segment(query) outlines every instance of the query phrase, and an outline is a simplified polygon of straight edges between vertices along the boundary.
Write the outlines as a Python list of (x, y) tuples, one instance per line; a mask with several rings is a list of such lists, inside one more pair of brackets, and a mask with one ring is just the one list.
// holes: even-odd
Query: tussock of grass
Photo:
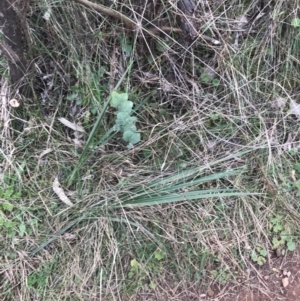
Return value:
[[(262, 4), (258, 1), (217, 1), (213, 4), (197, 1), (203, 21), (202, 34), (213, 35), (222, 42), (222, 46), (213, 46), (200, 38), (191, 45), (181, 34), (174, 32), (167, 35), (146, 36), (144, 32), (128, 32), (118, 21), (70, 1), (53, 2), (46, 0), (32, 2), (27, 17), (28, 33), (32, 41), (31, 50), (34, 69), (28, 76), (33, 83), (36, 97), (22, 99), (21, 108), (12, 109), (8, 100), (14, 96), (2, 78), (1, 89), (1, 186), (4, 192), (13, 186), (14, 194), (0, 201), (12, 203), (13, 211), (0, 210), (2, 221), (16, 223), (10, 228), (2, 226), (1, 246), (2, 274), (0, 284), (1, 300), (82, 300), (139, 298), (139, 294), (160, 294), (166, 298), (174, 297), (187, 288), (203, 291), (213, 283), (221, 284), (246, 277), (246, 269), (257, 269), (249, 255), (260, 244), (272, 254), (272, 232), (270, 228), (270, 217), (279, 215), (285, 217), (283, 222), (297, 243), (299, 222), (298, 193), (300, 185), (298, 119), (288, 112), (289, 98), (297, 100), (299, 81), (299, 28), (291, 27), (291, 20), (297, 16), (297, 1), (278, 1)], [(137, 127), (143, 139), (133, 150), (128, 150), (119, 133), (110, 132), (117, 117), (108, 105), (110, 93), (115, 90), (128, 93), (139, 121)], [(155, 10), (132, 1), (115, 1), (112, 7), (134, 20), (143, 20), (143, 26), (152, 25), (159, 26), (158, 18), (170, 26), (177, 26), (174, 20), (175, 7), (162, 0)], [(75, 205), (67, 209), (50, 188), (56, 176)], [(57, 121), (58, 116), (85, 127), (86, 134), (75, 133)], [(277, 97), (287, 98), (287, 105), (280, 108), (271, 107)], [(242, 25), (238, 23), (242, 15), (249, 20)], [(22, 195), (17, 199), (11, 197), (19, 191)], [(21, 235), (20, 225), (25, 225), (26, 231)], [(204, 76), (212, 68), (211, 79)], [(49, 19), (45, 20), (45, 11), (50, 13)]]

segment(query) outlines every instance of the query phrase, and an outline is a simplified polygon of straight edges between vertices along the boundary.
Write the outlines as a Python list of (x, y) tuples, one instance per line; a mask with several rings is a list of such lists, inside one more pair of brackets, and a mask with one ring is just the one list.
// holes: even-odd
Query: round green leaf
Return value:
[(130, 143), (134, 144), (139, 142), (140, 140), (140, 133), (137, 133), (130, 130), (123, 132), (123, 140)]
[(293, 20), (292, 18), (291, 25), (294, 27), (300, 27), (300, 19), (298, 18), (294, 18)]
[(135, 144), (139, 142), (140, 142), (141, 138), (140, 133), (134, 133), (131, 137), (130, 141), (129, 142), (133, 144)]
[(25, 233), (26, 229), (25, 223), (24, 225), (23, 223), (19, 225), (19, 230), (20, 232), (19, 233), (21, 237), (23, 237)]
[(261, 266), (262, 265), (266, 262), (266, 259), (264, 257), (260, 256), (257, 258), (257, 264)]
[(211, 81), (211, 77), (206, 73), (203, 73), (200, 78), (202, 82), (207, 83), (209, 83)]
[(128, 124), (126, 123), (124, 127), (124, 133), (125, 131), (129, 131), (136, 132), (137, 130), (137, 129), (135, 125), (136, 124)]
[(220, 80), (218, 79), (214, 79), (213, 78), (212, 83), (214, 86), (219, 86), (220, 82)]
[(133, 106), (133, 102), (131, 101), (126, 101), (122, 103), (121, 104), (118, 109), (119, 109), (119, 112), (125, 112), (129, 114), (130, 114)]
[(118, 112), (117, 115), (116, 124), (121, 126), (122, 127), (126, 124), (126, 120), (131, 116), (128, 113), (124, 112)]
[(14, 207), (12, 204), (8, 203), (3, 203), (2, 206), (3, 210), (12, 211)]
[(267, 255), (267, 251), (264, 249), (263, 248), (260, 252), (260, 255), (266, 257)]
[(258, 257), (255, 251), (252, 251), (251, 256), (251, 258), (254, 262), (255, 260), (256, 262)]
[(296, 248), (296, 246), (294, 242), (293, 241), (289, 241), (288, 243), (287, 241), (287, 247), (289, 251), (294, 251)]
[(127, 101), (128, 99), (128, 94), (126, 93), (119, 93), (115, 91), (114, 90), (111, 94), (111, 103), (110, 101), (111, 106), (115, 108), (119, 107), (122, 103)]
[(136, 120), (137, 122), (137, 117), (133, 116), (129, 116), (131, 117), (126, 118), (126, 124), (135, 124)]
[(163, 252), (161, 251), (157, 251), (154, 253), (155, 259), (157, 259), (159, 261), (163, 259), (165, 258), (163, 257), (165, 257)]

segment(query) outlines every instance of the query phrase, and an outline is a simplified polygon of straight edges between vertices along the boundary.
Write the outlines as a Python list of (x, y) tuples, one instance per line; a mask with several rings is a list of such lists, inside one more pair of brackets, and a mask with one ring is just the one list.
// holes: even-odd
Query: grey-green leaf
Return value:
[(131, 113), (133, 105), (133, 102), (131, 101), (126, 101), (122, 103), (121, 104), (119, 107), (119, 111), (121, 112), (125, 112), (129, 114)]
[(123, 137), (124, 141), (129, 142), (133, 144), (135, 144), (139, 142), (140, 140), (140, 133), (137, 133), (130, 130), (124, 132)]
[(114, 90), (111, 94), (111, 101), (110, 103), (112, 107), (116, 108), (122, 105), (122, 103), (127, 102), (128, 98), (128, 94), (126, 93), (119, 93), (115, 91)]

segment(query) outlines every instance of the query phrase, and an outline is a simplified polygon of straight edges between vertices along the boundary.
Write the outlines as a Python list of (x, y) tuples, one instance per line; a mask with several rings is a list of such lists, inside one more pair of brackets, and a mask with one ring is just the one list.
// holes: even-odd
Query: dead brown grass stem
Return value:
[[(144, 28), (143, 28), (141, 24), (137, 23), (120, 12), (108, 7), (98, 4), (92, 2), (87, 0), (73, 0), (76, 2), (83, 5), (84, 6), (89, 7), (95, 10), (100, 13), (102, 13), (108, 16), (110, 16), (120, 21), (121, 22), (125, 25), (127, 29), (134, 31), (138, 31), (142, 30), (146, 33), (154, 37), (157, 33), (164, 32), (162, 33), (178, 32), (182, 33), (181, 32), (183, 31), (179, 28), (175, 28), (167, 26), (157, 27), (154, 26), (148, 29)], [(203, 34), (199, 34), (198, 36), (203, 39), (215, 45), (217, 45), (221, 44), (219, 41), (208, 36)]]

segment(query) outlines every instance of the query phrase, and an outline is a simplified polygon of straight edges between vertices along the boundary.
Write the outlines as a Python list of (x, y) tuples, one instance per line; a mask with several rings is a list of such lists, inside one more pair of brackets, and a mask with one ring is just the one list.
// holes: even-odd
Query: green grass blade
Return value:
[[(174, 182), (181, 183), (181, 180), (184, 179), (186, 180), (190, 178), (194, 177), (205, 170), (215, 165), (235, 158), (240, 157), (252, 151), (253, 150), (245, 150), (247, 151), (242, 151), (214, 161), (206, 165), (202, 165), (202, 166), (182, 171), (177, 173), (178, 174), (168, 176), (154, 181), (148, 185), (146, 186), (149, 188), (153, 188), (157, 186), (164, 186), (170, 183), (174, 186)], [(142, 193), (144, 189), (143, 187), (136, 189), (134, 193)]]
[(210, 181), (214, 181), (215, 180), (240, 174), (242, 170), (240, 168), (239, 170), (235, 170), (231, 171), (217, 173), (203, 177), (202, 177), (198, 179), (188, 181), (190, 182), (185, 182), (181, 184), (176, 185), (172, 185), (159, 190), (159, 192), (169, 192), (185, 188), (192, 186), (196, 186), (197, 185), (206, 183)]
[(133, 199), (125, 202), (119, 205), (118, 207), (128, 207), (130, 208), (156, 205), (160, 205), (170, 203), (186, 201), (197, 200), (208, 198), (213, 198), (228, 197), (239, 196), (260, 195), (257, 193), (245, 192), (241, 192), (234, 190), (211, 189), (209, 190), (199, 190), (182, 193), (178, 193), (168, 194), (161, 196), (150, 196), (142, 198)]
[[(86, 143), (81, 154), (77, 164), (76, 165), (68, 180), (68, 186), (72, 185), (73, 181), (79, 170), (87, 159), (87, 153), (90, 146), (92, 142), (98, 128), (110, 103), (111, 99), (111, 94), (110, 94), (107, 99), (103, 106), (103, 107), (94, 125)], [(116, 91), (124, 79), (126, 75), (131, 69), (131, 68), (133, 61), (131, 61), (131, 62), (122, 76), (115, 87)]]
[[(168, 177), (168, 179), (162, 179), (155, 181), (155, 184), (151, 184), (138, 189), (138, 190), (134, 191), (134, 195), (132, 199), (143, 197), (145, 195), (151, 195), (156, 192), (160, 194), (173, 192), (177, 190), (184, 189), (188, 187), (195, 186), (212, 181), (219, 179), (236, 175), (241, 173), (246, 170), (241, 168), (239, 169), (216, 173), (206, 176), (200, 178), (190, 179), (192, 174), (195, 178), (193, 171), (189, 170), (187, 173), (185, 172), (172, 176)], [(171, 178), (174, 182), (168, 182)]]
[(29, 257), (32, 257), (43, 249), (51, 243), (58, 238), (67, 231), (75, 225), (87, 217), (88, 216), (84, 215), (80, 217), (75, 219), (72, 221), (66, 226), (60, 230), (58, 231), (47, 240), (29, 254)]

